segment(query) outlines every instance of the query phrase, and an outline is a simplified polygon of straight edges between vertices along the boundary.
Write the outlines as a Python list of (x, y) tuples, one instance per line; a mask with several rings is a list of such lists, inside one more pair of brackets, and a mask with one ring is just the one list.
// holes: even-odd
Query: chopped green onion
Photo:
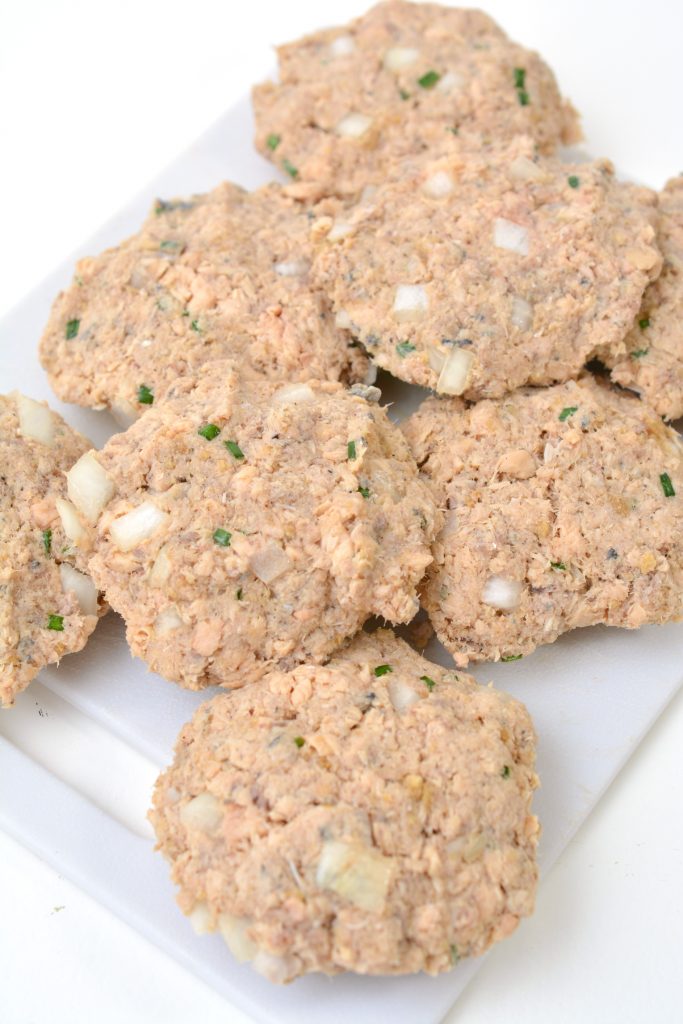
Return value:
[(665, 497), (670, 497), (675, 496), (676, 493), (669, 475), (665, 471), (659, 477)]
[(393, 668), (387, 664), (382, 664), (374, 667), (374, 674), (376, 677), (380, 677), (392, 672), (393, 672)]
[(433, 70), (430, 70), (420, 77), (417, 81), (420, 86), (425, 89), (432, 89), (437, 84), (441, 77), (439, 73)]
[(154, 396), (152, 390), (144, 384), (139, 386), (137, 397), (140, 404), (152, 405), (154, 401)]
[(399, 91), (400, 97), (404, 101), (409, 99), (410, 97), (410, 93), (406, 91), (407, 90), (401, 88)]
[(228, 547), (230, 544), (232, 534), (228, 531), (222, 528), (217, 528), (214, 532), (212, 536), (215, 543), (223, 547)]
[(503, 778), (509, 778), (511, 773), (510, 766), (508, 765), (504, 765), (500, 773)]
[(643, 349), (638, 349), (630, 352), (630, 356), (635, 359), (639, 359), (643, 357), (648, 354), (650, 348), (645, 348)]
[(423, 674), (420, 678), (425, 684), (430, 692), (432, 691), (435, 686), (435, 681), (428, 676)]
[(216, 425), (212, 423), (208, 423), (198, 429), (197, 433), (208, 441), (210, 441), (220, 434), (220, 428)]
[(564, 562), (550, 562), (550, 566), (553, 570), (565, 572), (567, 568)]
[(369, 499), (370, 495), (370, 491), (369, 488), (362, 485), (358, 487), (358, 491), (364, 499)]
[(294, 179), (298, 177), (299, 171), (289, 160), (285, 158), (282, 164), (284, 170), (290, 177)]
[(298, 736), (294, 738), (294, 742), (298, 749), (302, 748), (305, 743), (305, 739), (300, 736)]
[(349, 460), (354, 460), (357, 458), (356, 445), (355, 440), (350, 440), (347, 445), (347, 455)]
[(52, 529), (47, 529), (42, 532), (42, 540), (44, 549), (46, 554), (49, 555), (51, 552), (52, 536)]
[(406, 340), (401, 342), (396, 345), (396, 350), (399, 357), (404, 358), (411, 352), (415, 351), (416, 346), (410, 342)]
[(561, 412), (558, 417), (559, 420), (563, 422), (573, 415), (579, 408), (575, 406), (573, 407), (565, 407)]
[(243, 589), (241, 586), (236, 592), (236, 600), (241, 601), (243, 597)]
[(225, 446), (236, 459), (244, 459), (244, 454), (239, 446), (236, 442), (231, 440), (224, 441)]
[(267, 136), (266, 142), (267, 148), (272, 151), (276, 150), (281, 141), (281, 135), (272, 133)]
[(523, 89), (525, 86), (525, 81), (526, 69), (517, 67), (513, 70), (514, 78), (514, 84), (517, 89)]
[(503, 656), (501, 659), (502, 662), (511, 662), (519, 660), (524, 656), (521, 654), (517, 654), (515, 655), (511, 655)]
[(72, 319), (67, 322), (65, 332), (65, 336), (67, 340), (71, 340), (78, 335), (80, 324), (80, 319)]
[(519, 104), (522, 106), (526, 106), (530, 104), (530, 98), (528, 92), (525, 90), (521, 89), (517, 92)]
[(445, 129), (455, 136), (459, 135), (459, 129), (457, 126), (453, 127), (454, 126), (449, 126)]
[(192, 330), (198, 333), (200, 332), (199, 322), (197, 319), (193, 319), (195, 320), (192, 320), (190, 325)]
[(57, 631), (64, 631), (63, 620), (63, 616), (55, 614), (50, 614), (48, 618), (47, 629)]
[(572, 175), (567, 178), (570, 187), (574, 189), (578, 188), (580, 184), (580, 180), (578, 176)]
[(83, 286), (84, 282), (82, 277), (77, 274), (74, 276), (74, 280), (77, 286)]
[(165, 240), (160, 242), (160, 249), (170, 250), (174, 250), (180, 247), (180, 243), (177, 241), (169, 240)]
[(458, 963), (460, 959), (460, 955), (457, 948), (456, 944), (450, 944), (450, 953), (451, 963), (454, 965)]
[(647, 329), (650, 325), (650, 320), (648, 316), (643, 318), (639, 319), (638, 323), (641, 330)]

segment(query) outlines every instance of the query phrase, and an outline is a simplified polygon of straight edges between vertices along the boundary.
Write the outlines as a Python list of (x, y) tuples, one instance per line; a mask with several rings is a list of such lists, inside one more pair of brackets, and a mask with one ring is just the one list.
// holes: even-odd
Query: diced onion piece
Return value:
[(459, 525), (457, 512), (453, 510), (449, 510), (446, 514), (444, 524), (440, 534), (441, 537), (448, 537), (458, 532)]
[(179, 813), (180, 822), (186, 827), (208, 832), (215, 830), (222, 820), (221, 806), (217, 798), (208, 792), (203, 792), (192, 799), (182, 807)]
[(372, 124), (372, 120), (369, 116), (353, 111), (340, 120), (336, 126), (336, 132), (341, 136), (351, 138), (360, 138), (366, 133)]
[(267, 585), (290, 568), (290, 560), (282, 549), (274, 543), (250, 556), (250, 566), (255, 575)]
[(273, 394), (273, 401), (279, 404), (294, 404), (311, 401), (315, 399), (315, 394), (312, 388), (306, 384), (291, 384), (283, 387)]
[(137, 411), (130, 401), (122, 397), (115, 400), (111, 405), (110, 411), (117, 424), (125, 430), (133, 424), (138, 419), (138, 415)]
[(522, 589), (522, 585), (519, 581), (509, 580), (495, 576), (490, 578), (486, 581), (482, 594), (482, 601), (489, 606), (497, 609), (509, 611), (519, 606)]
[(494, 224), (494, 245), (498, 248), (508, 250), (516, 253), (520, 255), (528, 255), (529, 249), (529, 235), (527, 229), (522, 226), (504, 218), (496, 218)]
[(441, 348), (433, 347), (429, 349), (428, 356), (429, 365), (436, 373), (440, 373), (443, 367), (447, 357), (445, 352)]
[(166, 544), (159, 551), (152, 567), (149, 573), (148, 580), (149, 585), (156, 588), (162, 587), (166, 583), (171, 571), (171, 563)]
[(531, 159), (523, 155), (519, 155), (512, 162), (509, 167), (510, 176), (517, 180), (524, 181), (535, 181), (544, 180), (545, 175), (542, 169)]
[(108, 474), (96, 459), (93, 451), (89, 451), (82, 456), (66, 474), (68, 496), (78, 510), (90, 524), (95, 524), (103, 510), (115, 493), (116, 486)]
[(366, 185), (362, 190), (359, 201), (359, 205), (365, 205), (371, 203), (377, 192), (377, 185)]
[(390, 701), (395, 709), (401, 713), (407, 710), (419, 700), (419, 696), (411, 687), (401, 680), (391, 678), (387, 684), (387, 689)]
[(452, 178), (446, 171), (442, 170), (436, 172), (426, 179), (423, 185), (423, 192), (431, 198), (442, 198), (450, 194), (455, 186)]
[(455, 91), (463, 85), (463, 79), (461, 75), (453, 71), (449, 71), (440, 78), (436, 85), (436, 90), (445, 94), (449, 94)]
[(194, 905), (193, 911), (189, 914), (189, 921), (193, 929), (197, 935), (201, 935), (208, 934), (215, 931), (215, 925), (213, 924), (211, 911), (205, 902), (201, 901)]
[(511, 318), (511, 324), (520, 330), (526, 331), (531, 327), (533, 320), (533, 310), (531, 305), (525, 300), (519, 297), (514, 297), (512, 301)]
[(392, 310), (395, 319), (400, 322), (414, 322), (423, 318), (428, 308), (429, 302), (427, 292), (423, 285), (399, 285), (396, 290)]
[(557, 453), (559, 446), (553, 446), (550, 442), (546, 442), (544, 449), (544, 455), (543, 453), (544, 463), (546, 464), (550, 463)]
[(349, 34), (336, 37), (330, 44), (329, 49), (331, 55), (336, 58), (351, 54), (355, 49), (355, 44), (353, 39)]
[(115, 545), (122, 551), (129, 551), (156, 533), (168, 518), (168, 514), (162, 511), (152, 501), (145, 501), (141, 505), (112, 522), (110, 526), (110, 536)]
[(59, 515), (65, 535), (74, 544), (78, 546), (84, 545), (88, 538), (88, 532), (83, 525), (75, 507), (71, 502), (58, 497), (55, 501), (55, 506)]
[[(369, 363), (364, 377), (363, 383), (368, 386), (373, 385), (377, 379), (378, 371), (377, 365), (373, 363)], [(375, 391), (379, 389), (373, 389)]]
[(323, 843), (316, 874), (316, 883), (320, 888), (332, 890), (362, 909), (373, 912), (380, 912), (384, 905), (393, 870), (392, 860), (374, 849), (357, 842), (351, 843), (335, 840), (328, 840)]
[(51, 410), (45, 405), (17, 392), (15, 397), (19, 422), (19, 428), (22, 435), (50, 447), (54, 444), (55, 421)]
[(254, 958), (258, 952), (258, 947), (247, 935), (247, 930), (253, 922), (250, 918), (237, 916), (223, 912), (218, 918), (218, 924), (220, 932), (226, 944), (235, 958), (240, 963), (244, 963)]
[(353, 230), (353, 225), (347, 222), (339, 221), (335, 221), (327, 235), (327, 241), (337, 241), (349, 235)]
[(183, 621), (175, 608), (168, 608), (160, 612), (155, 621), (155, 634), (157, 637), (166, 635), (183, 625)]
[(383, 63), (385, 69), (396, 72), (412, 65), (419, 59), (420, 54), (418, 50), (414, 48), (400, 47), (394, 47), (385, 52)]
[(92, 579), (87, 575), (80, 572), (67, 563), (61, 563), (59, 567), (62, 588), (65, 593), (74, 593), (83, 615), (97, 615), (98, 607), (98, 591)]
[(340, 328), (345, 329), (350, 329), (352, 326), (352, 321), (347, 311), (343, 310), (339, 310), (335, 317), (335, 325)]
[(275, 264), (274, 269), (277, 274), (281, 276), (301, 276), (308, 272), (309, 266), (308, 262), (304, 260), (295, 260), (282, 262)]
[(436, 391), (443, 394), (454, 395), (460, 395), (466, 390), (474, 358), (473, 354), (461, 347), (450, 352), (444, 364), (436, 385)]
[(264, 950), (260, 950), (255, 956), (251, 966), (258, 973), (274, 984), (284, 984), (296, 977), (299, 972), (300, 962), (295, 956), (280, 956), (269, 953)]

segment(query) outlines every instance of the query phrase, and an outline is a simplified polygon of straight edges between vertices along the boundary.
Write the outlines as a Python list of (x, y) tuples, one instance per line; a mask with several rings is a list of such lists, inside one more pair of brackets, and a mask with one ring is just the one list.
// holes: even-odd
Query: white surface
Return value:
[[(243, 89), (245, 82), (267, 70), (268, 58), (262, 43), (265, 23), (271, 38), (283, 38), (319, 23), (312, 4), (255, 4), (240, 13), (240, 31), (236, 34), (226, 5), (193, 4), (196, 24), (188, 25), (176, 4), (117, 7), (117, 21), (104, 24), (102, 6), (31, 3), (12, 14), (23, 21), (0, 32), (8, 57), (0, 81), (5, 96), (20, 82), (20, 101), (2, 110), (3, 139), (17, 139), (1, 170), (5, 194), (11, 197), (4, 219), (5, 252), (14, 256), (3, 269), (2, 284), (14, 292), (30, 284), (71, 246), (76, 243), (163, 162)], [(653, 820), (644, 822), (636, 788), (631, 797), (638, 816), (627, 814), (628, 830), (617, 829), (616, 855), (604, 836), (596, 849), (598, 866), (622, 859), (624, 845), (642, 843), (651, 853), (635, 888), (643, 888), (643, 876), (653, 887), (639, 905), (626, 877), (610, 902), (596, 902), (585, 863), (571, 879), (569, 900), (541, 903), (540, 914), (506, 947), (495, 952), (456, 1015), (462, 1020), (485, 1021), (494, 1017), (481, 977), (506, 994), (505, 1019), (560, 1019), (558, 1014), (578, 1009), (582, 1020), (639, 1020), (646, 1005), (649, 1020), (675, 1020), (675, 976), (664, 935), (680, 919), (669, 908), (680, 904), (680, 831), (680, 800), (665, 787), (674, 767), (661, 756), (659, 781), (646, 790)], [(563, 85), (578, 105), (591, 110), (590, 126), (600, 130), (601, 148), (636, 175), (657, 185), (678, 165), (670, 124), (676, 124), (676, 64), (673, 47), (680, 36), (663, 4), (650, 4), (647, 23), (629, 6), (596, 8), (575, 2), (560, 11), (539, 4), (487, 5), (516, 36), (541, 47), (558, 69)], [(11, 1021), (89, 1020), (87, 981), (95, 998), (105, 966), (83, 974), (78, 1001), (68, 995), (55, 953), (63, 947), (57, 939), (52, 948), (53, 965), (41, 963), (42, 986), (31, 985), (22, 970), (3, 972), (3, 1015)], [(145, 1003), (144, 974), (158, 975), (160, 956), (148, 950), (123, 963), (117, 989), (138, 981), (141, 997), (126, 1019), (149, 1020), (161, 1009), (166, 1020), (182, 1019), (182, 991), (189, 992), (193, 984), (172, 966), (166, 972), (170, 989)], [(4, 886), (0, 952), (7, 965), (6, 936), (25, 923), (26, 905)], [(98, 1020), (123, 1020), (123, 1004), (114, 1000), (99, 1004)], [(197, 985), (193, 1005), (209, 1020), (214, 997)], [(516, 966), (513, 1001), (506, 996), (511, 975), (494, 970), (502, 962)], [(590, 987), (571, 983), (600, 960), (600, 985), (592, 970)], [(327, 4), (325, 18), (332, 21), (358, 4)], [(79, 932), (89, 936), (79, 955), (90, 958), (92, 950), (85, 914)], [(620, 19), (607, 47), (605, 43), (616, 10)], [(81, 17), (64, 21), (65, 9), (78, 7)], [(28, 984), (34, 1001), (27, 1016), (24, 991)], [(657, 1001), (644, 999), (649, 986), (657, 985)], [(122, 935), (121, 925), (111, 923), (112, 935)], [(119, 956), (125, 956), (127, 942), (119, 940)], [(620, 906), (629, 908), (618, 928)], [(25, 872), (31, 872), (31, 858), (24, 857)], [(216, 1010), (222, 1020), (231, 1019), (226, 1010)]]

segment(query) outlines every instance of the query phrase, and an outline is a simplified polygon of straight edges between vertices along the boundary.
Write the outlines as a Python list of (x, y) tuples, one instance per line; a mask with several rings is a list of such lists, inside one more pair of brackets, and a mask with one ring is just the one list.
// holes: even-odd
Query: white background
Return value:
[[(270, 45), (363, 11), (364, 3), (250, 0), (246, 5), (229, 0), (84, 2), (4, 2), (0, 12), (0, 189), (3, 197), (0, 314), (14, 303), (254, 83), (273, 69)], [(669, 1024), (680, 1019), (680, 951), (683, 946), (683, 810), (680, 739), (683, 734), (683, 695), (678, 696), (541, 888), (537, 915), (490, 957), (448, 1020), (459, 1024), (581, 1022), (585, 1024)], [(4, 1024), (71, 1024), (129, 1022), (233, 1024), (247, 1019), (43, 864), (0, 833), (0, 1021)], [(683, 13), (664, 0), (642, 4), (569, 1), (563, 4), (507, 1), (484, 5), (514, 37), (542, 51), (582, 114), (590, 152), (612, 156), (620, 169), (655, 187), (682, 168), (680, 41), (683, 36)]]

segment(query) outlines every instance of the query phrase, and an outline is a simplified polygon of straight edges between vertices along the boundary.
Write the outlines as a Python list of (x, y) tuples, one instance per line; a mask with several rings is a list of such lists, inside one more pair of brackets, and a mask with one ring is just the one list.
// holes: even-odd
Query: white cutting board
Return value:
[[(451, 974), (437, 978), (309, 977), (284, 989), (271, 986), (245, 966), (237, 965), (217, 936), (197, 938), (176, 907), (165, 861), (152, 851), (152, 839), (143, 815), (156, 768), (168, 762), (177, 732), (206, 695), (190, 694), (150, 673), (127, 652), (121, 620), (111, 613), (99, 626), (86, 650), (44, 671), (11, 711), (0, 714), (0, 826), (263, 1024), (372, 1024), (389, 1019), (394, 1024), (438, 1024), (477, 968), (477, 961), (463, 962)], [(520, 697), (531, 710), (539, 736), (538, 770), (543, 784), (534, 804), (544, 829), (539, 858), (546, 871), (683, 681), (683, 625), (670, 625), (635, 632), (601, 629), (579, 630), (522, 661), (475, 668), (474, 675)], [(252, 188), (272, 178), (272, 169), (251, 150), (251, 114), (245, 98), (82, 248), (81, 254), (96, 252), (136, 230), (154, 199), (209, 189), (226, 176)], [(99, 446), (115, 429), (110, 417), (56, 403), (36, 358), (36, 345), (54, 294), (71, 279), (74, 259), (69, 259), (0, 324), (0, 393), (16, 388), (49, 401)], [(417, 403), (422, 394), (382, 376), (380, 382), (399, 416)], [(448, 655), (435, 643), (427, 654), (449, 665)]]

